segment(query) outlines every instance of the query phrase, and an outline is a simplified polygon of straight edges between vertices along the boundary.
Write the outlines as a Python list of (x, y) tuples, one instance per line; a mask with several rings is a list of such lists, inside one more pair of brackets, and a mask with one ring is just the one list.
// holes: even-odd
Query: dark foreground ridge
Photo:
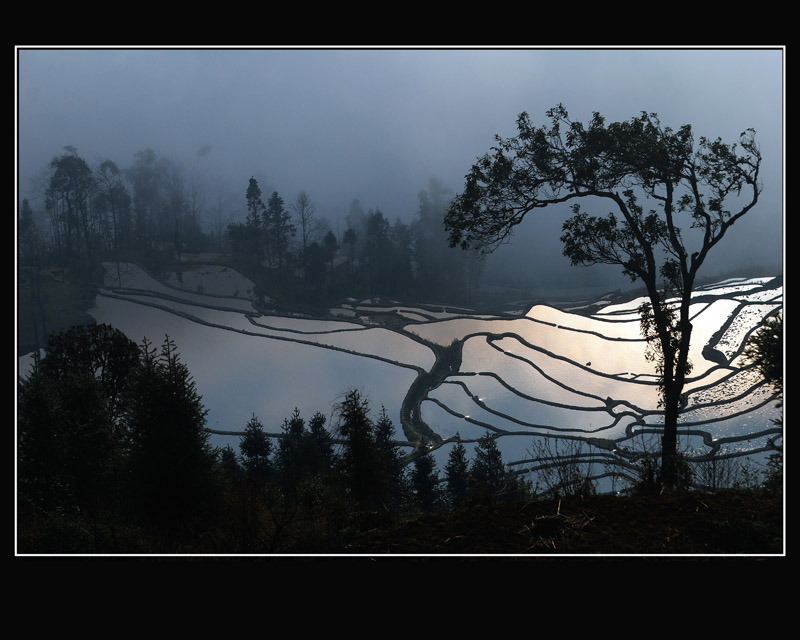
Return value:
[(392, 554), (543, 555), (562, 554), (637, 555), (667, 554), (716, 555), (779, 555), (783, 553), (783, 511), (780, 499), (757, 491), (726, 491), (712, 494), (691, 491), (671, 494), (620, 498), (608, 494), (505, 504), (494, 506), (478, 505), (441, 515), (430, 515), (389, 528), (368, 531), (335, 552), (355, 554)]

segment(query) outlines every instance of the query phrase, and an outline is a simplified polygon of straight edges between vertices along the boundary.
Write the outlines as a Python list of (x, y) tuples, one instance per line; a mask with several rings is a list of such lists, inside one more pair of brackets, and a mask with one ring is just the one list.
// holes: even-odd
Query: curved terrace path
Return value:
[[(423, 419), (421, 406), (424, 400), (430, 400), (451, 414), (494, 433), (496, 437), (503, 435), (536, 435), (538, 431), (552, 436), (559, 430), (556, 425), (538, 425), (519, 420), (481, 402), (472, 393), (463, 377), (481, 375), (494, 377), (511, 393), (521, 398), (552, 405), (558, 404), (543, 398), (532, 398), (509, 385), (495, 372), (460, 372), (464, 342), (471, 337), (485, 336), (488, 345), (501, 352), (505, 351), (496, 343), (506, 337), (513, 337), (535, 351), (544, 349), (527, 343), (517, 334), (503, 334), (480, 331), (456, 337), (448, 347), (422, 337), (410, 330), (414, 325), (440, 321), (445, 314), (443, 307), (438, 319), (426, 313), (425, 305), (414, 307), (412, 317), (408, 306), (382, 307), (378, 305), (359, 305), (359, 316), (344, 318), (332, 315), (319, 318), (351, 326), (316, 331), (268, 326), (257, 318), (282, 317), (278, 309), (270, 309), (266, 316), (254, 303), (253, 313), (242, 309), (242, 297), (198, 293), (171, 285), (142, 270), (155, 284), (152, 290), (124, 286), (120, 280), (109, 282), (101, 294), (157, 308), (183, 317), (191, 321), (220, 329), (269, 339), (293, 342), (370, 358), (415, 371), (416, 376), (404, 395), (400, 410), (400, 424), (407, 441), (396, 441), (399, 446), (409, 446), (413, 450), (404, 458), (407, 463), (424, 449), (432, 450), (454, 440), (440, 436)], [(429, 370), (408, 362), (400, 362), (381, 355), (315, 341), (313, 337), (346, 332), (374, 329), (379, 327), (429, 348), (436, 358)], [(444, 383), (459, 385), (482, 409), (499, 418), (532, 430), (510, 431), (458, 413), (429, 394)], [(632, 436), (635, 427), (637, 432), (658, 430), (644, 421), (645, 415), (654, 413), (636, 407), (625, 401), (608, 398), (601, 402), (615, 421), (624, 416), (633, 416), (635, 421), (627, 426), (625, 438), (605, 439), (588, 430), (581, 439), (603, 450), (619, 452), (625, 450), (615, 445)], [(766, 302), (754, 296), (752, 301), (741, 299), (738, 313), (730, 316), (704, 348), (703, 356), (717, 367), (730, 369), (730, 363), (741, 351), (741, 347), (734, 353), (724, 354), (714, 347), (741, 311), (750, 304), (757, 305)], [(253, 330), (209, 322), (190, 312), (191, 306), (243, 313)], [(712, 455), (719, 451), (721, 444), (740, 440), (779, 434), (781, 429), (767, 429), (757, 434), (724, 438), (714, 438), (695, 424), (687, 424), (686, 434), (700, 436)], [(468, 310), (460, 309), (450, 315), (449, 319), (463, 317), (478, 318)], [(241, 436), (245, 432), (208, 429), (210, 433), (229, 436)], [(766, 291), (777, 286), (774, 280), (755, 289)], [(505, 353), (510, 356), (536, 368), (535, 364), (518, 355)], [(581, 392), (554, 378), (553, 382), (577, 393)], [(627, 405), (629, 409), (620, 414), (612, 410), (620, 405)], [(508, 317), (501, 314), (480, 317), (499, 319)], [(705, 292), (698, 291), (698, 302), (703, 300)], [(185, 307), (179, 310), (169, 303), (179, 303)], [(264, 328), (273, 332), (268, 335), (258, 330)], [(611, 314), (602, 319), (611, 321), (615, 317)], [(580, 363), (572, 363), (577, 367), (587, 368)], [(549, 354), (560, 359), (566, 359), (556, 354)], [(707, 299), (716, 299), (711, 292)], [(571, 329), (579, 334), (586, 331)]]

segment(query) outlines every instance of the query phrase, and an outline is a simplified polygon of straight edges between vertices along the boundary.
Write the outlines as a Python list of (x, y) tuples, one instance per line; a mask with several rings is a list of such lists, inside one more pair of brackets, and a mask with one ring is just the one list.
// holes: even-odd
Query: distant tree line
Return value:
[(213, 242), (203, 228), (207, 195), (196, 173), (185, 171), (179, 162), (166, 157), (158, 157), (152, 148), (137, 152), (133, 163), (128, 169), (122, 169), (111, 159), (102, 159), (94, 168), (71, 147), (65, 147), (64, 153), (52, 159), (38, 185), (37, 209), (29, 199), (22, 200), (20, 216), (19, 250), (21, 260), (25, 265), (45, 256), (50, 262), (65, 265), (74, 260), (91, 260), (110, 251), (123, 249), (152, 250), (169, 246), (179, 255), (184, 247), (209, 248)]
[(467, 253), (449, 250), (443, 219), (452, 193), (434, 178), (426, 189), (419, 192), (419, 208), (410, 224), (398, 219), (392, 224), (379, 208), (364, 211), (358, 199), (353, 201), (345, 218), (347, 227), (338, 238), (327, 221), (315, 217), (315, 206), (306, 192), (302, 191), (288, 210), (278, 191), (273, 191), (266, 204), (256, 178), (250, 178), (246, 192), (247, 220), (228, 224), (227, 234), (233, 254), (248, 270), (265, 266), (283, 285), (289, 280), (295, 289), (300, 282), (306, 285), (305, 294), (313, 297), (321, 294), (376, 295), (471, 302), (479, 285), (484, 264), (478, 252)]
[(460, 439), (452, 449), (442, 477), (429, 448), (422, 443), (417, 454), (405, 459), (394, 439), (395, 428), (384, 408), (373, 418), (367, 399), (357, 390), (348, 390), (334, 406), (332, 425), (326, 427), (326, 416), (316, 412), (307, 423), (297, 409), (284, 421), (279, 434), (267, 434), (255, 414), (247, 423), (237, 447), (211, 447), (205, 421), (207, 412), (173, 341), (167, 336), (158, 350), (145, 340), (140, 346), (109, 325), (92, 325), (50, 335), (43, 357), (36, 357), (29, 374), (21, 378), (18, 391), (18, 548), (23, 553), (321, 552), (344, 543), (360, 531), (424, 513), (448, 510), (477, 502), (498, 502), (521, 499), (527, 487), (507, 471), (494, 439), (487, 435), (478, 442), (471, 465)]
[(219, 182), (213, 188), (200, 172), (149, 148), (137, 152), (130, 167), (122, 168), (112, 159), (101, 159), (93, 167), (71, 145), (54, 157), (39, 177), (33, 193), (19, 204), (18, 264), (29, 273), (46, 266), (85, 267), (119, 256), (152, 265), (180, 261), (185, 252), (212, 251), (228, 253), (261, 285), (261, 291), (273, 288), (291, 298), (327, 299), (339, 295), (381, 295), (468, 301), (477, 289), (484, 266), (477, 254), (449, 250), (442, 222), (452, 194), (435, 178), (419, 195), (419, 211), (407, 212), (412, 222), (390, 222), (378, 207), (365, 212), (356, 199), (345, 214), (346, 228), (339, 234), (325, 217), (319, 216), (311, 196), (304, 189), (288, 204), (276, 189), (266, 194), (253, 176), (237, 195), (227, 194)]

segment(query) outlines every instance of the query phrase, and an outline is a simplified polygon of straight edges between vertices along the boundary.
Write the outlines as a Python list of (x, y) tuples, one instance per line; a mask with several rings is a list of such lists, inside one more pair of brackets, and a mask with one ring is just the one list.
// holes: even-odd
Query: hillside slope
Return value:
[(510, 554), (514, 555), (601, 554), (649, 555), (653, 554), (732, 555), (779, 555), (783, 553), (783, 511), (781, 500), (756, 491), (726, 491), (715, 494), (692, 492), (625, 498), (603, 495), (564, 499), (560, 501), (537, 501), (494, 506), (475, 506), (446, 514), (426, 516), (387, 530), (371, 530), (336, 552), (363, 554)]

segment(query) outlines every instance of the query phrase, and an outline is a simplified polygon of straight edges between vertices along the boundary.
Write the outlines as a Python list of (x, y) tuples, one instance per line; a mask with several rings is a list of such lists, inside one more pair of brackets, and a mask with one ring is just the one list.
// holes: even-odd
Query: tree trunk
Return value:
[(677, 425), (679, 410), (679, 400), (680, 392), (673, 383), (670, 389), (665, 388), (664, 399), (666, 404), (664, 415), (664, 432), (662, 438), (662, 449), (661, 482), (668, 487), (674, 487), (677, 481)]
[[(686, 377), (690, 367), (688, 356), (692, 327), (689, 321), (689, 297), (684, 297), (681, 312), (681, 337), (677, 356), (671, 376), (664, 379), (664, 394), (663, 399), (665, 404), (664, 417), (664, 434), (662, 438), (662, 483), (669, 487), (675, 487), (679, 480), (678, 467), (677, 436), (678, 419), (682, 408), (681, 399)], [(665, 377), (667, 363), (665, 361)]]

